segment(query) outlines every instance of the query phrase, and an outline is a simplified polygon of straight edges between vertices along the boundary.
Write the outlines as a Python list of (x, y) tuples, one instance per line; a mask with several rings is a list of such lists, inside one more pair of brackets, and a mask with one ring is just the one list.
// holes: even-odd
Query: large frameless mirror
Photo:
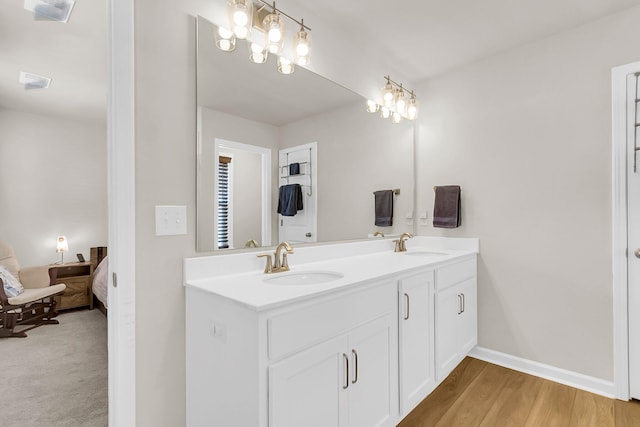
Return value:
[[(365, 100), (353, 92), (301, 67), (296, 67), (293, 74), (278, 73), (277, 57), (270, 54), (262, 65), (249, 61), (251, 49), (246, 40), (237, 40), (234, 51), (226, 52), (216, 47), (216, 26), (204, 18), (197, 18), (197, 95), (198, 127), (197, 190), (197, 250), (202, 251), (240, 249), (256, 246), (272, 246), (283, 240), (299, 243), (362, 239), (379, 230), (386, 234), (397, 234), (411, 228), (410, 216), (413, 206), (413, 122), (394, 124), (366, 111)], [(374, 225), (374, 190), (400, 189), (400, 194), (394, 197), (394, 226), (381, 228)], [(301, 205), (291, 204), (289, 196), (296, 197)]]

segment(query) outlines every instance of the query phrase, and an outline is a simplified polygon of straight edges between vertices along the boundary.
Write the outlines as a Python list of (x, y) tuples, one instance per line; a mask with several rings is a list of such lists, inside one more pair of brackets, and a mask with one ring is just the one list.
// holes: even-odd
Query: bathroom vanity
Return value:
[(376, 240), (296, 248), (289, 258), (290, 272), (264, 275), (264, 260), (257, 258), (255, 252), (185, 259), (186, 315), (187, 426), (257, 426), (261, 427), (338, 426), (360, 427), (394, 426), (438, 385), (475, 345), (477, 340), (476, 273), (477, 239), (458, 239), (417, 237), (407, 242), (407, 252), (394, 253), (391, 240)]

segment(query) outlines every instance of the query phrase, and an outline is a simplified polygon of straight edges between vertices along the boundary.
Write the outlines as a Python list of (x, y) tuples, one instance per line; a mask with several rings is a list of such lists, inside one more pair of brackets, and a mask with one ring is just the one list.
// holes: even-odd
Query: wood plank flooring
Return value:
[(640, 427), (640, 401), (626, 402), (607, 398), (553, 382), (471, 358), (466, 358), (433, 393), (422, 402), (400, 423), (398, 427), (562, 427)]

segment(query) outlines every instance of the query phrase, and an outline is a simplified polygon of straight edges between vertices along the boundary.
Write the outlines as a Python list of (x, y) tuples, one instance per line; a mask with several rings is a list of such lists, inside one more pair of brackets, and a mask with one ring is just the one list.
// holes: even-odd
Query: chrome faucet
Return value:
[[(294, 253), (292, 248), (289, 243), (283, 241), (277, 246), (274, 254), (260, 254), (256, 257), (266, 257), (266, 264), (265, 268), (264, 273), (268, 274), (289, 271), (289, 268), (287, 259), (287, 255)], [(281, 253), (284, 248), (285, 252)]]
[(405, 252), (407, 251), (405, 238), (412, 238), (414, 237), (411, 233), (405, 232), (403, 233), (402, 233), (399, 239), (392, 241), (396, 244), (395, 247), (394, 252)]

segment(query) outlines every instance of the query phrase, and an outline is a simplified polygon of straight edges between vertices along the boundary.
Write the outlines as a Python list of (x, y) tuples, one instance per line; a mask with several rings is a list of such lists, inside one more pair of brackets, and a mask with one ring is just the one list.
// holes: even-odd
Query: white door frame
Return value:
[[(272, 167), (271, 150), (272, 149), (228, 140), (220, 138), (215, 138), (215, 146), (214, 153), (216, 160), (225, 148), (235, 150), (241, 150), (258, 154), (261, 156), (261, 206), (262, 210), (261, 215), (261, 246), (272, 246), (272, 216), (271, 212), (272, 180)], [(214, 176), (216, 180), (214, 187), (214, 201), (216, 220), (217, 225), (217, 205), (218, 207), (217, 193), (218, 161), (214, 162), (215, 167)], [(216, 234), (216, 243), (217, 246), (217, 232)], [(230, 232), (230, 240), (232, 235)]]
[(136, 425), (135, 292), (135, 136), (134, 51), (134, 2), (127, 0), (107, 0), (108, 19), (107, 24), (107, 102), (108, 210), (109, 287), (108, 298), (108, 343), (109, 425), (121, 427)]
[(614, 377), (615, 397), (624, 400), (629, 400), (629, 340), (628, 317), (628, 280), (627, 235), (628, 231), (627, 220), (627, 76), (640, 71), (640, 62), (629, 64), (613, 68), (612, 73), (612, 211), (613, 238), (612, 245), (614, 308), (613, 306), (614, 334)]

